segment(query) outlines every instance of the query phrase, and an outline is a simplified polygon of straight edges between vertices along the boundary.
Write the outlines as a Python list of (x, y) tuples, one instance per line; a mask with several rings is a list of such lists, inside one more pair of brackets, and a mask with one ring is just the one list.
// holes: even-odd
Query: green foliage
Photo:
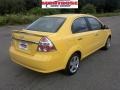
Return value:
[(29, 10), (35, 7), (40, 6), (39, 3), (41, 0), (24, 0), (25, 4), (26, 11), (27, 10)]
[(11, 14), (12, 13), (13, 14), (27, 11), (28, 10), (39, 5), (39, 0), (0, 0), (0, 14), (2, 15), (7, 14)]
[[(31, 23), (40, 17), (39, 15), (26, 15), (18, 14), (19, 15), (10, 14), (12, 15), (8, 14), (10, 15), (0, 16), (0, 26), (3, 25), (14, 25), (18, 24), (19, 25), (23, 24), (27, 24)], [(116, 12), (118, 13), (108, 13), (96, 14), (92, 14), (98, 17), (105, 17), (112, 16), (116, 16), (120, 15), (120, 13)]]
[(5, 14), (12, 13), (16, 13), (20, 12), (25, 11), (25, 6), (24, 8), (25, 4), (24, 0), (0, 0), (0, 14)]
[(34, 7), (36, 8), (32, 8), (32, 9), (28, 11), (28, 14), (41, 15), (47, 15), (56, 14), (60, 13), (60, 10), (56, 9), (42, 9), (39, 7)]
[(7, 21), (6, 17), (0, 16), (0, 26), (3, 25), (4, 25), (8, 22)]
[(119, 14), (120, 10), (120, 9), (114, 10), (115, 14), (116, 13), (118, 12)]
[(82, 6), (81, 12), (83, 13), (87, 13), (92, 14), (96, 13), (96, 9), (94, 5), (90, 4), (86, 4), (83, 8)]
[(31, 9), (28, 11), (28, 15), (29, 14), (41, 15), (41, 13), (42, 9), (40, 7), (36, 7)]
[(38, 18), (40, 17), (36, 15), (19, 15), (21, 14), (15, 15), (13, 14), (11, 15), (0, 16), (0, 25), (5, 25), (6, 24), (10, 25), (21, 24), (27, 24), (32, 22)]
[[(80, 11), (83, 13), (89, 13), (95, 15), (99, 17), (100, 16), (109, 16), (120, 15), (120, 0), (110, 0), (112, 1), (106, 0), (78, 0), (79, 2), (79, 8), (77, 9), (41, 9), (39, 3), (40, 2), (42, 1), (40, 0), (0, 0), (0, 25), (11, 24), (9, 25), (14, 24), (25, 24), (30, 23), (35, 20), (39, 17), (45, 15), (57, 14), (61, 13), (65, 14), (63, 13), (80, 13)], [(115, 12), (113, 13), (106, 13), (108, 12)], [(97, 13), (101, 13), (102, 14), (97, 14)]]
[(44, 15), (48, 15), (57, 14), (61, 13), (59, 9), (42, 9), (42, 14)]
[(61, 11), (60, 9), (61, 13), (74, 13), (76, 11), (73, 9), (61, 9)]
[[(79, 5), (78, 7), (80, 8), (76, 9), (58, 9), (60, 10), (56, 9), (58, 10), (54, 9), (41, 9), (40, 6), (42, 6), (38, 3), (42, 1), (40, 0), (0, 0), (0, 15), (11, 14), (25, 13), (29, 11), (29, 13), (33, 14), (37, 15), (35, 14), (42, 15), (46, 15), (60, 13), (79, 13), (80, 11), (87, 13), (92, 13), (90, 12), (95, 13), (97, 10), (97, 13), (112, 12), (116, 10), (119, 10), (120, 8), (120, 0), (109, 0), (111, 1), (107, 0), (77, 0), (79, 1)], [(96, 11), (95, 9), (90, 10), (88, 7), (86, 11), (86, 8), (85, 11), (84, 11), (85, 5), (89, 3), (95, 6), (96, 7)], [(82, 8), (83, 10), (80, 9)], [(36, 7), (38, 8), (35, 8)]]
[[(85, 5), (89, 3), (94, 5), (95, 7), (96, 5), (96, 11), (99, 13), (108, 12), (112, 12), (117, 9), (120, 9), (120, 0), (77, 0), (80, 2), (80, 6), (79, 7), (83, 7)], [(79, 8), (79, 9), (80, 9), (81, 8)]]

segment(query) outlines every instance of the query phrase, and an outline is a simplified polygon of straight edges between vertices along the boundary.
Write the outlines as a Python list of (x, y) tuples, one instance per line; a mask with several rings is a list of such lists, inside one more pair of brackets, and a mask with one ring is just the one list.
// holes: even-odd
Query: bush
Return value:
[(120, 9), (118, 9), (113, 11), (116, 13), (119, 13), (120, 11)]
[(8, 22), (7, 23), (11, 25), (14, 24), (27, 24), (32, 22), (38, 18), (40, 16), (30, 15), (8, 15), (7, 17), (6, 15)]
[(96, 13), (96, 7), (94, 5), (90, 4), (86, 4), (86, 5), (82, 7), (81, 12), (83, 13), (87, 13), (92, 14)]
[[(61, 9), (61, 13), (64, 13), (62, 14), (67, 13), (74, 13), (75, 11), (75, 9)], [(77, 9), (76, 8), (76, 10), (77, 10)]]
[(28, 11), (28, 14), (41, 15), (42, 11), (42, 9), (40, 7), (36, 7), (31, 9)]
[(3, 25), (5, 25), (7, 23), (7, 19), (5, 17), (1, 16), (0, 17), (0, 26)]
[(11, 25), (22, 24), (26, 24), (30, 23), (34, 21), (41, 16), (33, 15), (23, 15), (17, 14), (19, 15), (10, 15), (0, 16), (0, 25), (7, 25), (5, 24)]
[(47, 15), (56, 14), (60, 13), (60, 10), (56, 9), (41, 9), (40, 7), (36, 7), (28, 11), (28, 15), (29, 14), (42, 15)]

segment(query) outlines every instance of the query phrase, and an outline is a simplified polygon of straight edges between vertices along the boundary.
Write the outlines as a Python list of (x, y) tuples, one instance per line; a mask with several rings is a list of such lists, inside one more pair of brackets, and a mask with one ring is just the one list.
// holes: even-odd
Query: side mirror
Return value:
[(108, 29), (110, 28), (106, 25), (102, 25), (102, 29)]

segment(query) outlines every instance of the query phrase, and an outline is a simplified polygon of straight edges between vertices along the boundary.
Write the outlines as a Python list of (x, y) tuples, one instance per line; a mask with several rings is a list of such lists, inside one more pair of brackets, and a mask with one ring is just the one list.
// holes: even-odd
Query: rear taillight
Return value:
[(42, 37), (38, 45), (38, 51), (43, 52), (48, 52), (56, 50), (56, 49), (52, 42), (46, 37)]

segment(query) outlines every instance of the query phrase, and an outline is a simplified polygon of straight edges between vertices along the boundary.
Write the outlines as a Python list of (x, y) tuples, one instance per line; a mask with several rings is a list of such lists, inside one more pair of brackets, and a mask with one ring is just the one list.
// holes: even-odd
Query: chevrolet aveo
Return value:
[(45, 16), (41, 17), (26, 28), (21, 30), (14, 30), (12, 33), (12, 40), (10, 50), (10, 56), (12, 60), (13, 61), (18, 64), (29, 69), (40, 72), (44, 73), (48, 73), (60, 70), (64, 70), (66, 74), (71, 75), (72, 75), (77, 72), (78, 69), (80, 65), (80, 61), (82, 61), (85, 57), (102, 48), (102, 49), (106, 50), (110, 48), (111, 44), (111, 30), (98, 19), (95, 17), (91, 15), (81, 14), (59, 14), (61, 15), (57, 15)]

